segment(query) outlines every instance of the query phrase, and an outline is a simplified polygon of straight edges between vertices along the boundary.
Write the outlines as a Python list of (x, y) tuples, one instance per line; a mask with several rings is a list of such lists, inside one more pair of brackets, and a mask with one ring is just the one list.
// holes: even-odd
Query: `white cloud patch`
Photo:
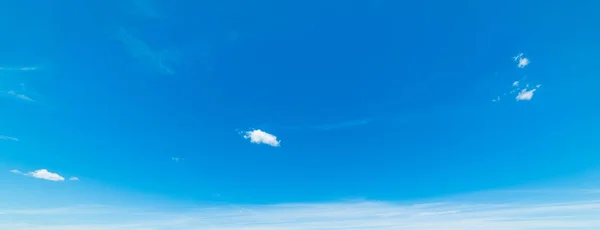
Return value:
[(35, 178), (53, 181), (64, 181), (65, 179), (65, 178), (56, 173), (49, 172), (48, 170), (44, 169), (40, 169), (32, 172), (29, 172), (28, 175), (33, 177)]
[(19, 139), (14, 137), (2, 135), (0, 135), (0, 140), (4, 140), (13, 141), (19, 142)]
[[(522, 81), (515, 81), (512, 83), (512, 87), (511, 89), (508, 93), (504, 93), (502, 96), (503, 97), (507, 95), (512, 95), (517, 94), (515, 97), (516, 101), (528, 101), (532, 99), (537, 89), (541, 87), (541, 84), (537, 84), (535, 87), (530, 89), (530, 84), (523, 84)], [(496, 102), (500, 101), (501, 97), (501, 96), (497, 96), (497, 98), (491, 101)]]
[(295, 203), (264, 205), (212, 205), (186, 209), (169, 209), (160, 211), (126, 207), (113, 207), (107, 206), (93, 207), (80, 206), (25, 210), (0, 210), (0, 216), (9, 221), (0, 222), (0, 229), (23, 230), (93, 230), (166, 229), (189, 230), (199, 229), (224, 230), (244, 229), (249, 230), (309, 230), (332, 229), (381, 230), (432, 230), (436, 229), (453, 230), (476, 229), (503, 230), (576, 229), (586, 230), (600, 229), (600, 195), (573, 193), (567, 199), (564, 194), (547, 194), (555, 197), (552, 202), (539, 198), (540, 194), (531, 194), (514, 198), (515, 194), (504, 194), (511, 199), (498, 198), (497, 194), (486, 194), (485, 199), (471, 196), (441, 200), (435, 203), (400, 203), (373, 201), (317, 203)]
[(527, 58), (522, 56), (525, 54), (521, 53), (514, 57), (513, 56), (514, 61), (518, 63), (517, 65), (519, 68), (523, 68), (530, 64), (530, 60)]
[(81, 180), (77, 177), (70, 177), (69, 180), (72, 181), (78, 181)]
[[(35, 178), (47, 180), (52, 181), (63, 181), (66, 179), (60, 175), (56, 173), (49, 172), (48, 170), (44, 169), (42, 169), (36, 170), (32, 172), (24, 173), (18, 170), (14, 169), (9, 171), (12, 173), (27, 176), (33, 177)], [(77, 177), (73, 177), (71, 178), (75, 178)]]
[(258, 129), (254, 130), (245, 132), (244, 138), (246, 139), (250, 139), (251, 143), (262, 144), (266, 144), (274, 147), (278, 147), (280, 146), (280, 142), (281, 141), (277, 140), (277, 137), (273, 135)]
[(516, 97), (516, 100), (519, 101), (525, 100), (527, 101), (531, 100), (533, 96), (536, 89), (526, 90), (528, 89), (522, 89), (518, 94)]

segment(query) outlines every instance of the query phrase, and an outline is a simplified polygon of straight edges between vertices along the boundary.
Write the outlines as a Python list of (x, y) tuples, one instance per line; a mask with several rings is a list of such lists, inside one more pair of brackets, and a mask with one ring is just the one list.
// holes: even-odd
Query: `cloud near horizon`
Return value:
[(231, 205), (225, 204), (165, 211), (154, 211), (129, 207), (91, 206), (62, 207), (45, 210), (0, 210), (0, 215), (15, 221), (0, 222), (0, 229), (25, 230), (90, 230), (111, 229), (115, 230), (136, 229), (166, 229), (189, 230), (197, 229), (224, 230), (244, 229), (251, 230), (306, 230), (329, 229), (400, 230), (427, 230), (436, 229), (453, 230), (476, 229), (500, 230), (577, 229), (600, 229), (600, 194), (593, 195), (574, 192), (571, 197), (577, 199), (554, 199), (550, 202), (544, 200), (535, 194), (509, 201), (486, 195), (487, 201), (482, 201), (474, 196), (463, 198), (449, 198), (435, 203), (402, 203), (369, 201), (314, 203), (297, 203), (262, 205)]

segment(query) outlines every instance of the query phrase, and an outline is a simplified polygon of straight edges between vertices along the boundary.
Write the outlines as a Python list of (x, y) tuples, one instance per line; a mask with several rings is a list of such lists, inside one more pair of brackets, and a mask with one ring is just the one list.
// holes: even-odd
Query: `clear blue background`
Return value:
[[(597, 67), (600, 51), (600, 2), (596, 1), (312, 1), (226, 1), (64, 1), (58, 2), (6, 1), (0, 11), (0, 65), (6, 68), (36, 66), (36, 71), (1, 71), (0, 90), (19, 90), (22, 82), (35, 103), (4, 95), (0, 100), (0, 134), (20, 138), (20, 142), (0, 141), (0, 168), (7, 172), (0, 175), (0, 184), (23, 189), (10, 193), (11, 203), (20, 204), (37, 194), (35, 188), (51, 188), (48, 192), (88, 201), (119, 191), (189, 202), (267, 203), (318, 201), (353, 198), (399, 201), (515, 186), (573, 175), (598, 168), (600, 143), (599, 71)], [(41, 168), (82, 179), (73, 183), (48, 183), (8, 173), (11, 168), (30, 172)], [(495, 103), (490, 100), (511, 90), (511, 83), (525, 78), (533, 84), (542, 84), (531, 101), (516, 101), (510, 95)], [(237, 132), (256, 128), (278, 136), (282, 147), (252, 144)], [(511, 58), (522, 51), (532, 64), (520, 70)], [(177, 163), (171, 157), (182, 157)]]

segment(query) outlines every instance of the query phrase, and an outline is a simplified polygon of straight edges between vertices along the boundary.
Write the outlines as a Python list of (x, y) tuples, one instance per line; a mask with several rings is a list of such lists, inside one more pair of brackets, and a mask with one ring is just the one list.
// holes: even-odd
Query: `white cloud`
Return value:
[(277, 140), (277, 137), (271, 134), (265, 132), (259, 129), (255, 129), (257, 130), (249, 131), (245, 132), (244, 138), (246, 139), (250, 139), (251, 143), (263, 144), (267, 144), (274, 147), (278, 147), (280, 146), (280, 142), (281, 141)]
[(70, 177), (69, 180), (74, 181), (79, 181), (79, 178), (77, 177)]
[(518, 65), (516, 65), (520, 68), (523, 68), (527, 66), (530, 62), (528, 58), (522, 56), (525, 54), (521, 53), (514, 57), (513, 56), (514, 61), (518, 62)]
[(525, 89), (522, 89), (516, 97), (516, 100), (519, 101), (525, 100), (527, 101), (531, 100), (534, 94), (534, 92), (538, 89), (533, 89), (529, 90)]
[(78, 206), (25, 210), (0, 210), (0, 215), (12, 221), (0, 221), (0, 229), (23, 230), (91, 230), (112, 229), (116, 230), (135, 229), (167, 229), (190, 230), (196, 229), (227, 230), (241, 229), (252, 230), (313, 230), (322, 229), (393, 230), (429, 230), (436, 229), (453, 230), (476, 229), (496, 230), (587, 229), (600, 229), (600, 195), (587, 195), (585, 199), (578, 193), (573, 193), (571, 199), (558, 195), (551, 203), (534, 193), (516, 198), (513, 193), (503, 194), (510, 197), (509, 201), (494, 194), (485, 194), (486, 200), (474, 196), (448, 198), (434, 204), (379, 202), (372, 201), (316, 203), (295, 203), (264, 205), (215, 205), (186, 209), (155, 211), (140, 208), (103, 206), (99, 207)]
[(0, 139), (2, 140), (6, 140), (19, 142), (19, 139), (18, 138), (2, 135), (0, 135)]
[[(10, 170), (11, 173), (22, 175), (29, 176), (40, 179), (48, 180), (53, 181), (63, 181), (66, 179), (65, 178), (56, 173), (49, 172), (48, 170), (44, 169), (42, 169), (36, 170), (32, 172), (24, 173), (18, 170), (14, 169), (15, 170)], [(74, 178), (78, 181), (78, 178), (72, 176), (71, 180)]]
[(12, 91), (8, 91), (7, 94), (21, 100), (32, 102), (34, 101), (33, 99), (28, 96), (24, 94), (15, 93), (17, 92), (10, 90)]
[(48, 170), (44, 169), (40, 169), (32, 172), (29, 172), (28, 175), (39, 179), (43, 179), (53, 181), (64, 181), (65, 179), (65, 178), (56, 173), (49, 172)]
[(521, 81), (515, 81), (512, 83), (512, 87), (511, 89), (508, 93), (504, 93), (502, 96), (498, 96), (497, 98), (492, 100), (492, 102), (496, 102), (500, 101), (501, 97), (503, 97), (507, 95), (512, 95), (516, 93), (517, 94), (515, 97), (517, 101), (531, 100), (536, 90), (541, 87), (541, 84), (536, 84), (534, 89), (528, 89), (530, 88), (530, 84), (525, 84)]

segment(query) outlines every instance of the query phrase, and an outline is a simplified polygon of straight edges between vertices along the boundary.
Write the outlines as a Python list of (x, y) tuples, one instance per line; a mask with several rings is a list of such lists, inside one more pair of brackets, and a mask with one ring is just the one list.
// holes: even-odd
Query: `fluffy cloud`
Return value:
[(69, 180), (74, 181), (79, 181), (79, 178), (77, 177), (70, 177)]
[(28, 175), (39, 179), (43, 179), (53, 181), (64, 181), (65, 179), (65, 178), (56, 173), (49, 172), (48, 170), (44, 169), (40, 169), (32, 172), (29, 172)]
[(278, 147), (280, 146), (280, 142), (281, 141), (277, 140), (277, 137), (271, 134), (265, 132), (259, 129), (254, 130), (245, 132), (244, 138), (246, 139), (250, 139), (251, 143), (262, 144), (266, 144), (274, 147)]
[(522, 56), (525, 54), (521, 53), (514, 57), (512, 58), (519, 64), (517, 65), (519, 68), (523, 68), (527, 66), (530, 62), (528, 58)]
[(528, 101), (531, 100), (534, 94), (534, 92), (538, 89), (533, 89), (529, 90), (525, 89), (522, 89), (518, 94), (516, 97), (516, 99), (517, 101), (526, 100)]
[[(56, 173), (49, 172), (48, 170), (44, 169), (42, 169), (36, 170), (32, 172), (24, 173), (20, 171), (15, 169), (16, 170), (10, 170), (11, 173), (22, 175), (29, 176), (40, 179), (48, 180), (53, 181), (63, 181), (66, 179), (60, 175)], [(77, 177), (73, 177), (71, 178), (75, 178)], [(79, 178), (75, 179), (78, 180), (78, 179)]]

